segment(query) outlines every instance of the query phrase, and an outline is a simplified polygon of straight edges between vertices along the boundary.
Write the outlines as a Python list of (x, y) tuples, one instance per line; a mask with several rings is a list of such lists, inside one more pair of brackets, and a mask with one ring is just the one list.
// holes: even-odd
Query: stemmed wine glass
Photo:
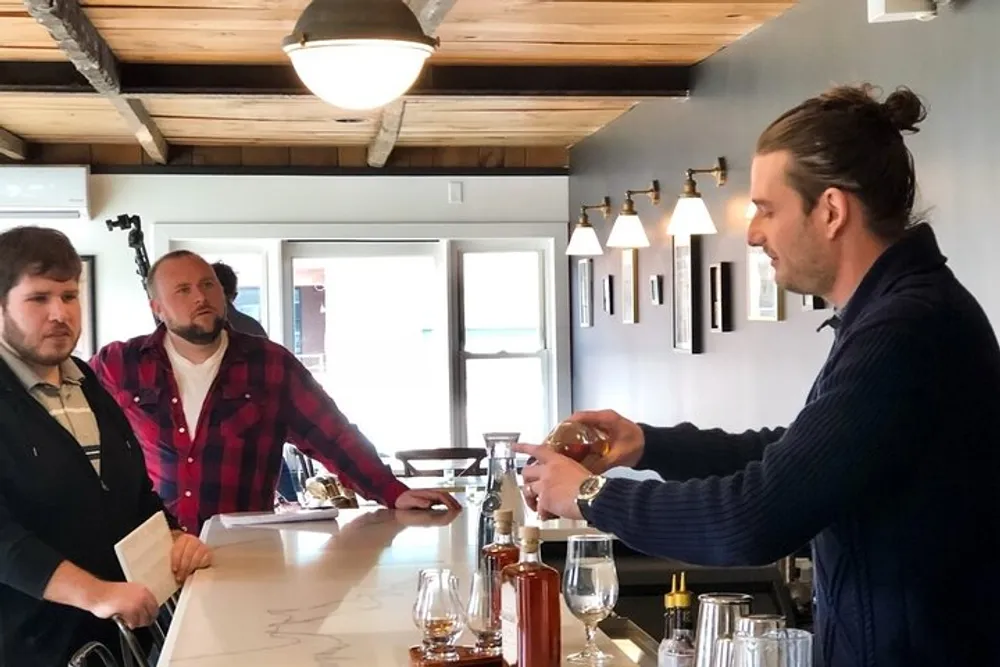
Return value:
[(501, 647), (501, 626), (499, 612), (500, 602), (497, 594), (499, 590), (499, 574), (481, 566), (473, 575), (467, 611), (468, 628), (476, 635), (475, 653), (479, 655), (499, 655)]
[(598, 665), (611, 660), (612, 656), (604, 652), (596, 645), (595, 636), (598, 623), (610, 615), (618, 601), (619, 589), (617, 573), (612, 550), (612, 536), (604, 534), (571, 535), (568, 539), (567, 557), (563, 578), (563, 594), (569, 610), (585, 624), (586, 644), (583, 650), (566, 658), (569, 662), (593, 665)]
[(451, 570), (434, 568), (422, 570), (419, 576), (418, 593), (413, 609), (413, 620), (422, 633), (424, 656), (429, 660), (446, 661), (457, 660), (459, 656), (454, 645), (464, 628), (466, 621), (465, 610), (458, 593), (458, 579)]

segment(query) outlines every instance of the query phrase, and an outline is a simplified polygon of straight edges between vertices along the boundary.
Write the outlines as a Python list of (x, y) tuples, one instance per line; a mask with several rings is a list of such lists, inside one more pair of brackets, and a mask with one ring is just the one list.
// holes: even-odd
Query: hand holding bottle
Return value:
[(570, 416), (567, 421), (578, 422), (603, 431), (611, 442), (602, 456), (586, 460), (584, 464), (592, 473), (601, 474), (614, 467), (633, 467), (638, 464), (644, 451), (644, 434), (638, 425), (612, 410), (599, 410), (595, 411), (579, 411)]

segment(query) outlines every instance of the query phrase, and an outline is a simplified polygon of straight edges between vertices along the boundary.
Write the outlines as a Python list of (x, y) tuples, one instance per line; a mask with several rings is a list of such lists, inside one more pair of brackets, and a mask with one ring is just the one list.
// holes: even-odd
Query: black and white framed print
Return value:
[(703, 352), (701, 298), (701, 237), (697, 235), (672, 236), (673, 290), (673, 350), (696, 354)]
[(579, 304), (579, 323), (581, 327), (593, 327), (593, 316), (592, 271), (593, 261), (590, 257), (578, 260), (578, 280)]

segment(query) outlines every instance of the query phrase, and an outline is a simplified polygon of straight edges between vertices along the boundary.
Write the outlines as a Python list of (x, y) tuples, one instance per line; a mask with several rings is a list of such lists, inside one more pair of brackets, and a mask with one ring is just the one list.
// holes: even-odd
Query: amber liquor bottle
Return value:
[(491, 603), (495, 614), (494, 618), (499, 617), (501, 609), (501, 576), (505, 566), (518, 563), (520, 551), (513, 538), (513, 511), (508, 509), (502, 509), (494, 511), (494, 522), (495, 530), (493, 542), (483, 547), (482, 552), (482, 561), (487, 581), (492, 582)]
[(541, 562), (539, 550), (539, 529), (535, 526), (521, 527), (520, 561), (505, 568), (502, 573), (501, 606), (502, 660), (504, 667), (558, 667), (561, 663), (561, 607), (560, 576), (557, 570)]

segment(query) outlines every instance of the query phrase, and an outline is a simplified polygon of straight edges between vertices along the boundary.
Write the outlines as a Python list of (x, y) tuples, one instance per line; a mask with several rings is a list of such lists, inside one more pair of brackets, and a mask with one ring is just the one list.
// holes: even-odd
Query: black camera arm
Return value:
[(142, 287), (149, 297), (148, 280), (150, 265), (148, 254), (146, 250), (140, 217), (136, 215), (121, 214), (114, 219), (106, 220), (106, 225), (109, 231), (119, 229), (128, 231), (128, 245), (135, 253), (135, 261), (137, 272), (141, 279)]

